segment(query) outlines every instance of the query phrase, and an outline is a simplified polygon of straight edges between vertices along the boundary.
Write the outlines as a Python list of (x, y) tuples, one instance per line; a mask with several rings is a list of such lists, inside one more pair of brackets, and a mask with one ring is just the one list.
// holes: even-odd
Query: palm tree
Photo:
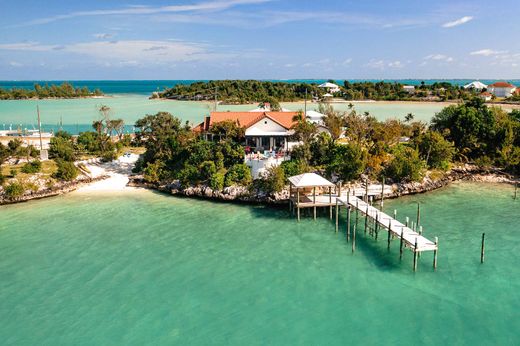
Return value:
[(292, 127), (294, 131), (294, 138), (298, 140), (303, 142), (303, 144), (308, 144), (311, 140), (317, 133), (317, 126), (313, 123), (309, 122), (305, 117), (301, 109), (292, 119), (294, 123)]

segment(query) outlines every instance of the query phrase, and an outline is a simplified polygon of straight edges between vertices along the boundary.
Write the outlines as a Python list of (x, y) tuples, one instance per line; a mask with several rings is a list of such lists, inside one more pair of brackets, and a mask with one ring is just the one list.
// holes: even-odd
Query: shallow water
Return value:
[[(16, 129), (21, 123), (23, 128), (32, 129), (37, 123), (36, 106), (39, 106), (43, 125), (45, 130), (55, 129), (61, 121), (66, 130), (73, 132), (90, 130), (92, 121), (100, 118), (98, 110), (101, 105), (108, 105), (111, 109), (111, 117), (116, 118), (123, 118), (128, 125), (134, 124), (136, 120), (147, 114), (154, 114), (160, 111), (167, 111), (183, 120), (196, 124), (201, 122), (213, 108), (212, 103), (164, 100), (149, 100), (146, 95), (132, 94), (118, 94), (113, 97), (103, 98), (77, 99), (43, 100), (0, 100), (0, 130), (9, 128)], [(434, 114), (444, 107), (440, 104), (402, 104), (354, 103), (357, 111), (361, 113), (367, 111), (379, 119), (396, 118), (403, 119), (409, 113), (413, 113), (417, 120), (429, 121)], [(256, 108), (252, 105), (218, 105), (218, 111), (246, 111)], [(304, 103), (294, 103), (282, 105), (286, 108), (295, 111), (304, 109)], [(333, 105), (337, 109), (343, 111), (347, 110), (348, 103)], [(314, 103), (308, 103), (308, 109), (317, 109), (318, 105)]]
[[(412, 254), (407, 251), (401, 263), (398, 257), (398, 242), (394, 240), (388, 253), (384, 233), (378, 241), (358, 233), (357, 250), (354, 255), (342, 232), (335, 234), (333, 224), (323, 215), (316, 222), (306, 217), (299, 224), (283, 209), (227, 204), (172, 197), (148, 191), (134, 191), (105, 195), (75, 193), (60, 197), (0, 208), (0, 339), (5, 344), (29, 345), (40, 344), (284, 344), (471, 344), (519, 344), (520, 272), (519, 201), (512, 201), (512, 188), (501, 185), (457, 184), (436, 192), (385, 202), (385, 211), (398, 210), (398, 218), (414, 217), (417, 200), (422, 204), (422, 223), (427, 237), (438, 236), (440, 244), (438, 272), (432, 270), (432, 253), (422, 254), (417, 274), (412, 273)], [(486, 264), (479, 264), (481, 232), (487, 233)], [(342, 218), (341, 231), (346, 227)]]

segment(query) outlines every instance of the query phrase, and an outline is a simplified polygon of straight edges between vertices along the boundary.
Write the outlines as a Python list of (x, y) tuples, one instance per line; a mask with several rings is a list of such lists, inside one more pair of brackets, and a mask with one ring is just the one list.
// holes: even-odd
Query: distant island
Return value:
[(411, 86), (396, 82), (354, 82), (344, 81), (341, 86), (332, 80), (322, 84), (299, 82), (279, 82), (251, 80), (215, 80), (217, 81), (197, 82), (187, 85), (177, 85), (162, 92), (155, 92), (150, 98), (197, 101), (212, 101), (216, 99), (220, 102), (231, 104), (241, 104), (259, 102), (292, 102), (306, 100), (334, 100), (357, 101), (363, 100), (386, 101), (430, 101), (437, 102), (448, 101), (469, 100), (476, 96), (481, 95), (485, 90), (464, 87), (446, 82), (437, 82), (430, 84), (423, 82), (419, 85)]
[(16, 88), (6, 89), (0, 88), (0, 100), (11, 100), (34, 99), (61, 98), (65, 99), (78, 98), (95, 97), (104, 96), (103, 92), (96, 88), (93, 92), (86, 87), (79, 88), (72, 85), (69, 83), (65, 82), (59, 85), (51, 84), (52, 85), (44, 84), (46, 85), (34, 84), (34, 89), (22, 89)]

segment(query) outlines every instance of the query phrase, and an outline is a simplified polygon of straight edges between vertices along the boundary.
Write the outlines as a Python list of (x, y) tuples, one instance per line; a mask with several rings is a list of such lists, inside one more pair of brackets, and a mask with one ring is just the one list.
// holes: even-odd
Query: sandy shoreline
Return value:
[(91, 178), (96, 178), (104, 176), (108, 176), (108, 178), (94, 182), (90, 184), (82, 186), (75, 191), (80, 192), (101, 192), (122, 191), (136, 188), (127, 186), (129, 180), (129, 176), (132, 172), (132, 170), (138, 158), (138, 154), (130, 154), (130, 156), (122, 156), (112, 162), (102, 163), (95, 160), (84, 162), (85, 166), (90, 172)]

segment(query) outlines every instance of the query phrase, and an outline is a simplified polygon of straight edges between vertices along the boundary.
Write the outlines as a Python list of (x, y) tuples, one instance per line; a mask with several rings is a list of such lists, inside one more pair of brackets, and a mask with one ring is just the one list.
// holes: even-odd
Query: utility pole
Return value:
[(215, 89), (214, 102), (214, 110), (216, 113), (217, 109), (217, 100), (218, 92), (218, 88), (216, 85)]
[(40, 114), (39, 107), (37, 104), (37, 111), (38, 123), (39, 135), (40, 147), (40, 151), (43, 150), (42, 138), (41, 125)]
[(307, 92), (308, 91), (306, 87), (305, 94), (304, 109), (304, 116), (307, 117)]

